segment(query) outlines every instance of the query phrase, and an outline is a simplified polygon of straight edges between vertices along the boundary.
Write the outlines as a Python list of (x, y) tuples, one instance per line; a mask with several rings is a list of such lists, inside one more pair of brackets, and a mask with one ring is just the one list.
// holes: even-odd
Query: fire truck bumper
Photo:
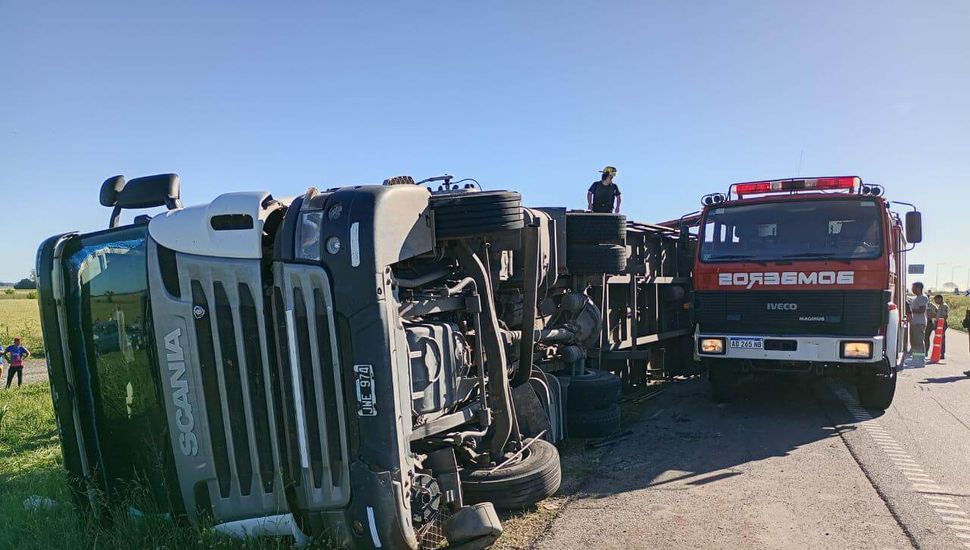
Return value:
[(859, 338), (839, 336), (770, 336), (718, 334), (707, 334), (695, 333), (695, 359), (736, 359), (809, 362), (818, 363), (875, 363), (883, 360), (885, 356), (885, 337), (881, 336)]

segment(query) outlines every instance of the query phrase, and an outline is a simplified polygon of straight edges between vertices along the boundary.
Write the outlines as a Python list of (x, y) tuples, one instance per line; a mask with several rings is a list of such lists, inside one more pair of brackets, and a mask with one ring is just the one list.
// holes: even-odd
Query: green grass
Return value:
[(950, 328), (966, 332), (967, 329), (963, 328), (962, 322), (966, 315), (966, 311), (970, 305), (970, 297), (962, 296), (956, 296), (952, 295), (944, 295), (945, 300), (949, 307), (948, 324)]
[[(0, 299), (0, 345), (6, 346), (12, 344), (14, 337), (20, 337), (24, 346), (30, 350), (34, 357), (44, 357), (44, 351), (43, 340), (40, 323), (38, 303), (36, 299), (27, 297), (27, 291), (17, 291), (17, 295), (11, 298)], [(5, 292), (0, 292), (0, 296), (5, 296)]]
[(0, 289), (0, 300), (17, 299), (35, 299), (37, 295), (37, 290), (28, 290), (8, 288)]
[[(70, 503), (65, 474), (61, 464), (61, 452), (47, 383), (37, 383), (6, 391), (0, 389), (0, 549), (39, 550), (90, 548), (100, 549), (135, 548), (186, 550), (207, 548), (246, 549), (262, 550), (290, 548), (290, 542), (283, 539), (264, 539), (240, 541), (222, 536), (209, 529), (179, 526), (164, 520), (132, 519), (125, 513), (114, 513), (115, 521), (111, 526), (100, 525), (76, 512)], [(58, 503), (53, 509), (34, 511), (25, 510), (24, 500), (33, 496), (49, 498)], [(310, 547), (323, 548), (319, 543)]]

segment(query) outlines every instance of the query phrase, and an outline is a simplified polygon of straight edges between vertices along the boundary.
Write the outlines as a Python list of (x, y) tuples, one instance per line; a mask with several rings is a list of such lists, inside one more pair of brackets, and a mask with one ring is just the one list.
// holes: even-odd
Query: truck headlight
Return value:
[(711, 354), (725, 354), (725, 338), (701, 338), (699, 341), (698, 347), (700, 353)]
[(867, 342), (843, 341), (841, 344), (841, 358), (858, 359), (869, 359), (873, 357), (872, 342)]
[(321, 228), (323, 213), (318, 210), (301, 213), (298, 226), (296, 232), (296, 258), (306, 260), (320, 260), (320, 250)]

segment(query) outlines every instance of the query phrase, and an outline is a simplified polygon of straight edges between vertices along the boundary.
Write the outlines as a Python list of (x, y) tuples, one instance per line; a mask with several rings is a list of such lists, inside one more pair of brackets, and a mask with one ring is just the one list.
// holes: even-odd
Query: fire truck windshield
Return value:
[(786, 261), (804, 259), (834, 259), (841, 260), (878, 258), (882, 253), (882, 238), (881, 207), (875, 200), (847, 199), (793, 200), (764, 203), (717, 206), (707, 211), (703, 230), (700, 258), (703, 262), (762, 261)]

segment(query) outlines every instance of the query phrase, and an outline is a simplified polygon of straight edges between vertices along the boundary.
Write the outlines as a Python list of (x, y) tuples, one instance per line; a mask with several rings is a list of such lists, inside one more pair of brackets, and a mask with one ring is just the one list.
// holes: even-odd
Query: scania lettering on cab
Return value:
[(705, 195), (699, 218), (699, 245), (694, 268), (695, 354), (706, 364), (713, 397), (720, 400), (729, 398), (740, 374), (764, 372), (801, 372), (819, 374), (840, 374), (854, 379), (862, 405), (883, 410), (893, 401), (897, 370), (901, 365), (907, 327), (900, 309), (905, 307), (905, 252), (921, 240), (920, 214), (913, 208), (902, 217), (891, 209), (881, 186), (865, 184), (856, 175), (747, 182), (730, 185), (728, 193)]

